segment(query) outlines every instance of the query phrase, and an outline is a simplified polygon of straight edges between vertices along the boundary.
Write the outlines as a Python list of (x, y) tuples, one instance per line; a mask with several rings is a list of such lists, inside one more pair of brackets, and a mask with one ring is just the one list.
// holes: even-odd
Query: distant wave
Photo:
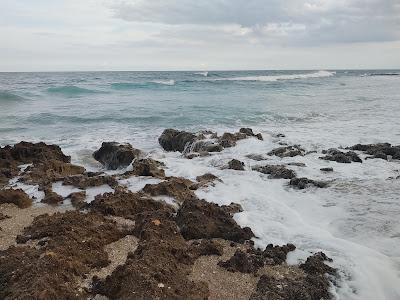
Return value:
[(203, 72), (197, 72), (193, 74), (198, 75), (200, 75), (206, 77), (208, 77), (209, 72), (207, 71)]
[(47, 92), (55, 94), (58, 94), (68, 96), (74, 96), (84, 94), (91, 94), (102, 93), (101, 91), (88, 89), (72, 85), (66, 85), (68, 86), (52, 87), (47, 89)]
[(128, 82), (112, 83), (111, 86), (112, 88), (118, 90), (126, 90), (140, 88), (151, 88), (155, 86), (156, 85), (161, 85), (172, 86), (176, 84), (177, 83), (173, 80), (154, 80), (149, 82), (141, 83)]
[(153, 81), (150, 82), (153, 83), (164, 85), (168, 85), (171, 86), (175, 85), (176, 82), (173, 80), (155, 80)]
[(0, 101), (5, 102), (5, 101), (9, 102), (13, 102), (22, 101), (26, 99), (24, 98), (19, 96), (8, 91), (0, 90)]
[(280, 75), (274, 75), (254, 76), (238, 77), (213, 79), (213, 81), (254, 81), (269, 82), (273, 82), (283, 80), (292, 80), (299, 79), (316, 78), (329, 77), (333, 76), (337, 73), (335, 72), (323, 71), (317, 71), (319, 72), (309, 73), (296, 74)]
[(364, 74), (363, 76), (400, 76), (400, 73), (366, 73), (368, 74)]

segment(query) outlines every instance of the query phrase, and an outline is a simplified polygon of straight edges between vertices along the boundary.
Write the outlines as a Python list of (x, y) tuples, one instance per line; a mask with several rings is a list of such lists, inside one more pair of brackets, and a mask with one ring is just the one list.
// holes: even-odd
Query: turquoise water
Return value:
[[(333, 291), (338, 299), (400, 299), (400, 203), (399, 198), (400, 180), (390, 180), (400, 175), (400, 163), (380, 160), (366, 160), (361, 164), (340, 164), (318, 160), (320, 152), (324, 149), (361, 143), (389, 142), (400, 145), (400, 71), (365, 70), (361, 71), (320, 71), (167, 72), (88, 72), (66, 73), (0, 73), (0, 146), (26, 140), (59, 144), (75, 161), (94, 171), (100, 167), (91, 161), (91, 154), (104, 141), (130, 142), (133, 146), (150, 152), (151, 156), (166, 163), (167, 175), (182, 176), (193, 178), (206, 172), (217, 174), (225, 182), (207, 190), (198, 192), (200, 197), (221, 204), (239, 202), (245, 211), (234, 216), (240, 224), (250, 226), (259, 238), (257, 245), (293, 242), (299, 248), (290, 260), (306, 257), (310, 252), (322, 250), (334, 259), (334, 266), (340, 270), (342, 281)], [(219, 132), (236, 131), (243, 125), (263, 134), (264, 141), (250, 139), (240, 142), (238, 146), (209, 157), (188, 160), (175, 153), (164, 153), (156, 141), (163, 129), (170, 127), (189, 130), (211, 129)], [(271, 180), (250, 169), (257, 163), (246, 158), (247, 153), (264, 154), (279, 146), (280, 142), (300, 144), (306, 149), (318, 153), (294, 159), (269, 158), (270, 163), (304, 162), (308, 167), (292, 167), (300, 176), (333, 181), (329, 188), (302, 192), (289, 189), (284, 180)], [(242, 173), (220, 168), (233, 157), (245, 162), (247, 170)], [(333, 167), (335, 172), (323, 175), (318, 169), (328, 166)], [(274, 138), (276, 133), (284, 133), (287, 137), (280, 139)]]

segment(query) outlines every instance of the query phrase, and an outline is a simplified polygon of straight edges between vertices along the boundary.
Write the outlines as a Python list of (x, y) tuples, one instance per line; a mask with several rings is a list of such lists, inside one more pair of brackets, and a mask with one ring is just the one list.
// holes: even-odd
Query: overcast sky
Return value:
[(99, 0), (0, 0), (0, 71), (117, 70), (195, 70), (250, 69), (322, 69), (345, 68), (400, 68), (400, 0)]

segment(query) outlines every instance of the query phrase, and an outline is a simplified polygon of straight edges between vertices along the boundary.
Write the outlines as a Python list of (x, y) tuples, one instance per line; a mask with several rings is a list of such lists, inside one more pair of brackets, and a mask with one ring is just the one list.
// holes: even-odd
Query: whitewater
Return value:
[[(0, 146), (13, 144), (23, 140), (58, 144), (66, 154), (71, 155), (74, 163), (81, 164), (89, 170), (97, 171), (102, 169), (90, 156), (105, 141), (129, 142), (135, 147), (149, 152), (150, 156), (166, 163), (166, 175), (183, 176), (192, 179), (207, 172), (217, 175), (223, 182), (196, 192), (199, 197), (219, 204), (240, 203), (245, 211), (234, 216), (239, 225), (251, 227), (257, 238), (253, 241), (261, 248), (270, 243), (279, 244), (294, 243), (298, 249), (288, 255), (288, 263), (294, 264), (317, 251), (324, 251), (333, 261), (330, 265), (338, 269), (340, 278), (332, 289), (335, 299), (400, 299), (400, 197), (400, 161), (387, 161), (379, 159), (366, 159), (366, 155), (360, 153), (363, 163), (342, 164), (318, 159), (324, 149), (352, 146), (358, 143), (387, 142), (400, 145), (400, 70), (316, 70), (304, 71), (113, 72), (42, 73), (0, 73)], [(193, 132), (208, 129), (219, 133), (236, 131), (241, 127), (250, 127), (263, 135), (264, 141), (251, 138), (239, 141), (238, 145), (211, 156), (186, 159), (179, 153), (165, 153), (156, 141), (165, 128), (174, 128)], [(332, 181), (327, 189), (293, 190), (284, 179), (269, 179), (266, 175), (251, 171), (252, 167), (263, 163), (304, 163), (306, 166), (290, 165), (302, 177)], [(284, 143), (291, 145), (298, 144), (311, 153), (303, 157), (281, 158), (265, 154)], [(124, 183), (133, 191), (139, 190), (147, 183), (153, 183), (154, 179), (134, 178)], [(221, 169), (232, 157), (245, 163), (245, 172)], [(97, 194), (108, 190), (106, 186), (89, 192), (91, 199)], [(40, 192), (29, 186), (23, 188), (40, 199)], [(61, 195), (71, 192), (57, 185), (52, 188)], [(256, 154), (265, 158), (261, 162), (250, 159), (248, 154)], [(324, 167), (332, 167), (334, 172), (324, 173), (319, 170)]]

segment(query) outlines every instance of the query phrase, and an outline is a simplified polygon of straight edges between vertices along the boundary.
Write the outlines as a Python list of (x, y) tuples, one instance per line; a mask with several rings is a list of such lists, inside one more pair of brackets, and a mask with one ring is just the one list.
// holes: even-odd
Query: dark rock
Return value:
[(237, 213), (243, 212), (243, 209), (241, 205), (236, 203), (232, 203), (228, 205), (222, 205), (221, 208), (230, 215), (232, 216)]
[(267, 165), (263, 166), (259, 166), (253, 167), (253, 170), (257, 171), (264, 174), (270, 174), (269, 178), (279, 179), (280, 178), (287, 179), (291, 179), (295, 177), (296, 173), (292, 170), (286, 168), (285, 166), (281, 165)]
[(191, 146), (186, 147), (184, 151), (186, 153), (190, 153), (195, 152), (199, 153), (206, 152), (220, 152), (223, 150), (223, 146), (219, 144), (212, 141), (196, 140), (189, 145)]
[(263, 138), (261, 134), (262, 133), (254, 134), (254, 133), (252, 129), (250, 128), (241, 128), (239, 131), (239, 133), (242, 133), (246, 135), (246, 136), (255, 137), (259, 139), (259, 140), (263, 140)]
[(20, 208), (26, 208), (31, 206), (32, 205), (32, 201), (29, 197), (23, 190), (19, 189), (13, 190), (15, 189), (3, 189), (5, 190), (0, 190), (0, 204), (7, 203), (9, 203), (14, 204)]
[(108, 169), (113, 170), (120, 168), (126, 167), (136, 158), (141, 154), (141, 151), (133, 148), (130, 144), (121, 144), (114, 142), (103, 142), (101, 148), (93, 153), (93, 157), (102, 164)]
[(210, 173), (206, 173), (206, 174), (199, 176), (195, 177), (198, 182), (197, 184), (194, 184), (189, 188), (193, 189), (197, 189), (201, 187), (214, 186), (215, 186), (215, 182), (221, 182), (223, 181), (216, 176)]
[(286, 164), (289, 166), (293, 166), (302, 167), (306, 167), (306, 164), (305, 163), (297, 162), (291, 162)]
[(304, 148), (303, 150), (299, 145), (295, 145), (293, 146), (289, 146), (281, 147), (274, 149), (267, 154), (273, 157), (274, 155), (282, 158), (287, 157), (304, 156), (305, 152)]
[(223, 253), (223, 246), (215, 241), (211, 240), (202, 239), (202, 240), (193, 242), (190, 247), (190, 252), (194, 254), (194, 257), (207, 256), (214, 255), (221, 256)]
[(186, 239), (219, 238), (242, 243), (246, 240), (251, 239), (254, 235), (249, 227), (242, 228), (234, 221), (231, 215), (222, 208), (216, 204), (207, 202), (204, 200), (186, 200), (179, 210), (176, 217), (176, 221), (184, 238)]
[(228, 169), (238, 170), (243, 171), (244, 169), (244, 163), (236, 159), (231, 159), (233, 160), (229, 161), (228, 165)]
[(295, 245), (291, 244), (289, 244), (281, 246), (270, 244), (265, 248), (265, 249), (262, 254), (266, 260), (266, 264), (273, 265), (279, 265), (285, 262), (286, 262), (287, 254), (292, 251), (296, 249)]
[(176, 199), (177, 201), (182, 202), (186, 200), (193, 199), (198, 199), (191, 188), (196, 188), (193, 182), (189, 180), (184, 178), (171, 177), (164, 181), (157, 184), (148, 184), (143, 188), (143, 192), (144, 192), (152, 196), (158, 196), (162, 195), (171, 197)]
[(365, 144), (367, 145), (358, 144), (348, 148), (348, 149), (352, 150), (365, 152), (367, 154), (372, 156), (372, 158), (379, 158), (387, 160), (393, 159), (400, 160), (400, 145), (398, 146), (392, 146), (391, 144), (387, 143), (381, 143), (377, 144)]
[(2, 213), (0, 213), (0, 221), (10, 218), (9, 216)]
[(320, 170), (323, 172), (333, 172), (333, 168), (329, 167), (325, 167), (327, 168), (321, 168)]
[(75, 192), (70, 194), (67, 198), (70, 198), (71, 200), (71, 204), (77, 209), (82, 209), (86, 207), (87, 205), (85, 201), (86, 197), (86, 192), (84, 191), (80, 192)]
[(44, 191), (45, 195), (44, 199), (41, 202), (52, 205), (57, 205), (63, 202), (64, 198), (50, 189), (52, 188), (46, 188)]
[(261, 154), (249, 154), (245, 156), (248, 158), (256, 161), (260, 161), (267, 160), (267, 158), (266, 158)]
[(174, 129), (166, 129), (161, 135), (158, 140), (163, 149), (167, 151), (176, 151), (183, 152), (187, 146), (191, 144), (196, 140), (196, 136), (195, 134), (183, 131), (179, 131)]
[(133, 162), (132, 167), (133, 167), (133, 171), (128, 171), (123, 174), (125, 176), (149, 176), (157, 178), (165, 178), (165, 171), (160, 167), (163, 165), (162, 163), (157, 161), (150, 158), (145, 158), (147, 159), (137, 159)]
[(322, 154), (327, 154), (326, 156), (320, 157), (320, 159), (332, 161), (335, 161), (339, 163), (346, 163), (357, 162), (362, 163), (361, 159), (355, 152), (351, 151), (346, 152), (342, 152), (336, 149), (330, 149), (322, 152), (324, 153)]
[(98, 212), (104, 215), (109, 215), (122, 217), (134, 220), (138, 214), (151, 212), (155, 212), (161, 210), (165, 211), (171, 214), (175, 211), (170, 206), (160, 201), (156, 201), (141, 194), (137, 193), (128, 192), (122, 191), (117, 191), (113, 193), (105, 193), (105, 194), (96, 196), (94, 201), (92, 201), (89, 205), (92, 211)]
[(325, 264), (324, 261), (332, 262), (332, 259), (328, 257), (323, 252), (319, 252), (307, 258), (306, 262), (300, 265), (300, 268), (304, 270), (307, 273), (311, 275), (319, 274), (323, 274), (327, 273), (328, 274), (333, 275), (336, 273), (336, 269), (333, 268)]
[(264, 260), (262, 256), (258, 256), (250, 253), (246, 253), (238, 249), (235, 253), (230, 259), (226, 261), (222, 261), (218, 262), (219, 266), (224, 268), (231, 272), (251, 273), (255, 273), (264, 266)]
[(323, 181), (318, 181), (312, 180), (304, 177), (302, 178), (294, 178), (290, 180), (289, 185), (299, 189), (303, 189), (313, 186), (320, 188), (324, 188), (328, 186), (328, 183)]
[(227, 148), (233, 147), (236, 146), (236, 142), (237, 142), (238, 138), (237, 136), (231, 133), (225, 133), (219, 138), (219, 142), (222, 147)]
[(63, 178), (63, 185), (71, 185), (78, 188), (83, 189), (85, 189), (89, 187), (94, 187), (104, 185), (108, 185), (113, 188), (116, 188), (118, 185), (118, 181), (113, 176), (109, 176), (101, 173), (98, 174), (86, 173), (82, 175), (70, 176), (68, 176)]

